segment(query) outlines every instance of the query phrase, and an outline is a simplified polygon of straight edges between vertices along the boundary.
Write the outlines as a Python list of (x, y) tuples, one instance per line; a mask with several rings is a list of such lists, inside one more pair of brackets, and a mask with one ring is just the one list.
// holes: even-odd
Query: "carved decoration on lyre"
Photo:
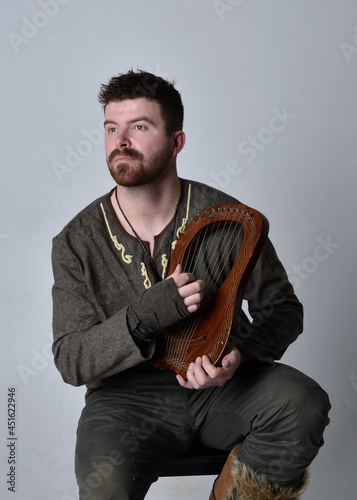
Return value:
[[(194, 272), (196, 279), (203, 279), (206, 284), (203, 301), (198, 311), (185, 320), (168, 329), (156, 333), (156, 349), (152, 361), (155, 366), (164, 369), (171, 369), (185, 377), (190, 362), (194, 362), (198, 356), (207, 355), (213, 364), (218, 365), (220, 361), (233, 345), (237, 331), (244, 290), (250, 275), (258, 259), (268, 233), (269, 224), (267, 219), (259, 212), (247, 206), (230, 204), (213, 207), (200, 213), (188, 224), (178, 240), (170, 262), (168, 275), (172, 274), (178, 264), (182, 264), (184, 271)], [(200, 266), (205, 270), (206, 276), (200, 276)]]

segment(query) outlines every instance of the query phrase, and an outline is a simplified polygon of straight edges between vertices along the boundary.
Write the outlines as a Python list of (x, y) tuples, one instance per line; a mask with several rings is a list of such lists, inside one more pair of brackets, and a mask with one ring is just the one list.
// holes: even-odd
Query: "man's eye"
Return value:
[(136, 129), (141, 131), (146, 130), (146, 127), (144, 125), (138, 124), (135, 126)]
[(109, 134), (111, 134), (117, 131), (117, 128), (115, 127), (109, 127), (106, 129), (106, 133)]

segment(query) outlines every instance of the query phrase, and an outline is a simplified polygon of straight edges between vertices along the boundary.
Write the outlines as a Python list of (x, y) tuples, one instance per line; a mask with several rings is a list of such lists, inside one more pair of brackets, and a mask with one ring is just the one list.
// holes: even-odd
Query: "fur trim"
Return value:
[(301, 478), (294, 484), (290, 486), (285, 486), (278, 483), (270, 483), (267, 479), (265, 475), (255, 472), (249, 467), (242, 463), (234, 456), (233, 466), (234, 470), (235, 482), (233, 489), (232, 487), (224, 500), (298, 500), (306, 488), (308, 480), (308, 474), (306, 470)]

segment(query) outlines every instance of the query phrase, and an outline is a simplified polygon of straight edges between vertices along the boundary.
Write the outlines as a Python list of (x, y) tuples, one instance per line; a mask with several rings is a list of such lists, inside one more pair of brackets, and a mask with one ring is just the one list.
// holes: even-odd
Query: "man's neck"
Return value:
[(149, 241), (151, 247), (153, 244), (154, 236), (160, 233), (167, 225), (174, 215), (181, 191), (181, 184), (179, 178), (176, 176), (171, 178), (164, 183), (156, 183), (152, 185), (132, 187), (117, 186), (117, 195), (121, 210), (117, 203), (115, 191), (112, 196), (112, 203), (118, 217), (125, 230), (130, 234), (134, 234), (132, 228), (142, 240)]

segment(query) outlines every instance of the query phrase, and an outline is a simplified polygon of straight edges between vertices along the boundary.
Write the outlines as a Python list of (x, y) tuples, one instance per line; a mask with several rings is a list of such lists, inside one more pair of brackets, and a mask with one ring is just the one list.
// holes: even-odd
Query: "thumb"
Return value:
[(222, 367), (225, 368), (230, 368), (232, 365), (232, 361), (230, 357), (229, 358), (229, 354), (228, 356), (224, 357), (222, 361)]
[(242, 360), (242, 358), (241, 354), (238, 349), (235, 346), (232, 351), (225, 356), (222, 361), (222, 367), (227, 368), (229, 368), (233, 366), (237, 368), (240, 364)]
[(168, 276), (168, 278), (177, 276), (178, 275), (182, 273), (183, 271), (182, 265), (180, 264), (178, 264), (175, 269), (173, 273), (172, 274)]

